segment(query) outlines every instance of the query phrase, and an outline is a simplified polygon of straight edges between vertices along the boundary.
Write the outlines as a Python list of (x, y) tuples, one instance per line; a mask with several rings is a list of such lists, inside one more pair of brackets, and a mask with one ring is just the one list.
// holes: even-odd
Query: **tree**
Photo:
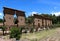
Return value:
[(30, 16), (26, 18), (26, 23), (28, 24), (32, 24), (34, 19), (33, 16)]
[(57, 24), (58, 20), (57, 21), (57, 17), (54, 13), (54, 15), (50, 14), (40, 14), (43, 16), (48, 17), (52, 19), (52, 23), (55, 24)]
[(3, 21), (3, 19), (0, 19), (0, 23), (4, 22)]
[(21, 38), (22, 32), (22, 28), (20, 27), (21, 28), (16, 27), (12, 27), (10, 31), (11, 31), (10, 34), (10, 38), (16, 38), (16, 40), (19, 40)]
[(52, 18), (52, 22), (53, 24), (57, 24), (57, 16), (53, 15)]
[(57, 16), (57, 23), (60, 24), (60, 16)]

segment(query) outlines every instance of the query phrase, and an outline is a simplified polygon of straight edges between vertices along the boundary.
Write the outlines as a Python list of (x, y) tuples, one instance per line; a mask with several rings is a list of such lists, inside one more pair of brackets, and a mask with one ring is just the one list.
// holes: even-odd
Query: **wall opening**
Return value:
[(18, 23), (17, 16), (18, 15), (14, 14), (14, 24), (17, 24)]
[(40, 23), (38, 23), (38, 27), (40, 27)]

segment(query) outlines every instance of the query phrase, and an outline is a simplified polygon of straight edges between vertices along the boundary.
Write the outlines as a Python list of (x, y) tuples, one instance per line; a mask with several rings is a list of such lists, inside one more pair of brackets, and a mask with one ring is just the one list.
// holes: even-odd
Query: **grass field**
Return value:
[(49, 30), (45, 30), (38, 32), (31, 33), (23, 34), (22, 35), (22, 39), (31, 39), (29, 40), (37, 39), (38, 40), (51, 35), (55, 33), (56, 31), (56, 29), (51, 29)]
[[(22, 34), (21, 39), (25, 40), (25, 39), (29, 40), (28, 39), (31, 41), (36, 41), (37, 39), (37, 41), (45, 38), (49, 36), (50, 36), (54, 35), (57, 30), (57, 28), (52, 28), (54, 29), (45, 30), (37, 32), (31, 33)], [(3, 39), (9, 39), (9, 36), (4, 36), (5, 38)], [(60, 29), (59, 28), (59, 30), (60, 30)]]

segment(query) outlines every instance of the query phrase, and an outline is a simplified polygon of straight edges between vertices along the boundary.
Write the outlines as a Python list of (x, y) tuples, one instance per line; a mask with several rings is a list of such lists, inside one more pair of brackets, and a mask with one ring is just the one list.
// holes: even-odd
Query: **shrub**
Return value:
[(10, 34), (10, 38), (16, 38), (16, 40), (19, 40), (20, 39), (22, 34), (22, 30), (20, 26), (20, 28), (16, 27), (12, 27), (10, 31), (11, 31)]
[(1, 26), (0, 29), (2, 29), (3, 33), (3, 35), (5, 35), (4, 31), (6, 30), (6, 26)]
[(34, 27), (31, 27), (30, 30), (31, 33), (33, 33), (34, 29)]
[(60, 24), (53, 24), (55, 25), (51, 25), (51, 29), (52, 28), (60, 27)]

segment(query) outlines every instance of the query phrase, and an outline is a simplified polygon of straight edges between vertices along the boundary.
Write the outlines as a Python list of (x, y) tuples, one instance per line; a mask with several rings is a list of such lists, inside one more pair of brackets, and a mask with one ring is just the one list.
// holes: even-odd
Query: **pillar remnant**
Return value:
[(24, 26), (25, 24), (25, 12), (16, 10), (17, 19), (18, 21), (17, 25), (20, 26)]
[(14, 24), (14, 17), (13, 17), (15, 13), (15, 10), (13, 9), (4, 7), (4, 11), (3, 9), (4, 15), (4, 25), (7, 26), (13, 26)]

